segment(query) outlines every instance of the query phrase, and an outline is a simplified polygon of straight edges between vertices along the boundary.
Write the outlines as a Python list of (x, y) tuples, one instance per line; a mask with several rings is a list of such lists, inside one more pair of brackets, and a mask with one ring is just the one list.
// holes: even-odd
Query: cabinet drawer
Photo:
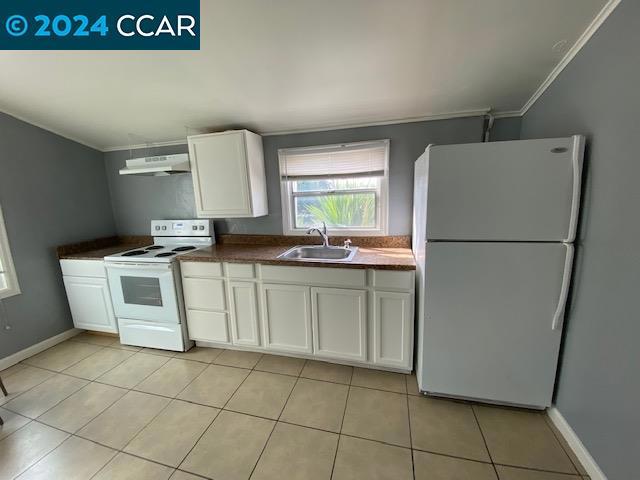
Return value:
[(364, 287), (366, 284), (366, 270), (362, 269), (348, 269), (334, 268), (312, 267), (295, 267), (281, 266), (263, 265), (261, 269), (263, 281), (268, 281), (292, 283), (311, 285), (326, 285), (334, 287)]
[(222, 264), (218, 262), (181, 262), (181, 270), (183, 277), (223, 277), (222, 268)]
[(63, 275), (81, 277), (89, 277), (106, 278), (106, 272), (103, 260), (80, 260), (62, 259), (60, 263)]
[(224, 280), (219, 279), (199, 278), (183, 278), (183, 288), (185, 304), (187, 309), (216, 310), (226, 311), (225, 289)]
[(376, 288), (390, 290), (405, 290), (414, 291), (414, 271), (402, 271), (380, 270), (372, 270), (372, 285)]
[(251, 279), (255, 278), (255, 273), (254, 264), (226, 263), (225, 263), (226, 271), (228, 277), (232, 278), (247, 279)]
[(228, 317), (226, 313), (218, 312), (213, 312), (197, 310), (187, 310), (187, 325), (189, 338), (193, 340), (206, 341), (224, 343), (229, 343)]

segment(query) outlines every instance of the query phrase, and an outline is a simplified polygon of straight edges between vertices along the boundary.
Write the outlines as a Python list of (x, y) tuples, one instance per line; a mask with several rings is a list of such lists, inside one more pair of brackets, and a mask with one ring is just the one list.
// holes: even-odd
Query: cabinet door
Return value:
[(73, 320), (75, 327), (95, 331), (118, 333), (117, 323), (112, 306), (108, 282), (106, 278), (63, 276), (64, 283)]
[(262, 296), (265, 348), (269, 349), (295, 353), (295, 352), (312, 353), (312, 342), (310, 304), (310, 287), (295, 285), (262, 284)]
[(240, 131), (221, 134), (197, 136), (189, 138), (189, 146), (195, 197), (198, 216), (212, 218), (240, 216), (252, 216), (244, 132)]
[(367, 330), (366, 325), (366, 291), (362, 290), (337, 289), (331, 288), (312, 288), (312, 312), (314, 353), (318, 356), (327, 358), (366, 361)]
[(230, 340), (228, 328), (228, 315), (224, 312), (215, 312), (202, 310), (188, 309), (186, 313), (187, 315), (187, 328), (189, 337), (191, 340), (230, 344)]
[(378, 365), (408, 368), (412, 366), (412, 332), (413, 320), (412, 295), (408, 293), (374, 291), (374, 308), (373, 325), (374, 349), (373, 362)]
[(233, 344), (242, 345), (259, 346), (260, 344), (258, 325), (258, 309), (255, 283), (251, 282), (229, 281), (229, 287), (231, 320)]

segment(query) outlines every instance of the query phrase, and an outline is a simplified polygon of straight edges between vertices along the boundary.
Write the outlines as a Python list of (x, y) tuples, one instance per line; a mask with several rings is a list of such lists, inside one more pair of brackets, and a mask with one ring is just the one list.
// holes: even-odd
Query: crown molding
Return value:
[(169, 146), (186, 145), (187, 143), (186, 139), (177, 140), (158, 142), (152, 142), (144, 144), (139, 144), (116, 146), (103, 148), (101, 151), (105, 153), (109, 152), (127, 150), (131, 150)]
[(482, 116), (490, 112), (490, 107), (479, 109), (444, 113), (440, 114), (434, 114), (416, 117), (409, 117), (390, 119), (372, 122), (351, 123), (341, 124), (332, 124), (311, 128), (306, 128), (289, 130), (258, 132), (263, 136), (270, 136), (316, 132), (368, 127), (419, 122), (424, 121), (445, 120), (449, 119)]
[(0, 110), (0, 112), (5, 114), (29, 125), (34, 126), (48, 132), (71, 141), (100, 152), (104, 151), (102, 148), (92, 144), (80, 139), (61, 132), (43, 124), (39, 122), (35, 122), (24, 117), (6, 110)]
[[(411, 117), (363, 123), (356, 123), (327, 125), (315, 128), (277, 131), (255, 131), (262, 136), (270, 136), (308, 133), (366, 127), (390, 125), (425, 121), (444, 120), (458, 118), (473, 117), (486, 115), (490, 110), (488, 107), (481, 109), (429, 115), (418, 117)], [(104, 148), (102, 152), (109, 152), (136, 149), (160, 147), (165, 146), (184, 145), (188, 144), (186, 140), (175, 140), (164, 142), (156, 142), (144, 144), (117, 146)]]
[(621, 0), (609, 0), (592, 21), (586, 29), (561, 60), (549, 74), (538, 88), (520, 110), (520, 116), (524, 116), (531, 107), (544, 93), (557, 77), (571, 61), (584, 46), (618, 5), (620, 4)]
[[(491, 112), (496, 119), (524, 116), (531, 107), (544, 93), (558, 76), (577, 54), (619, 4), (622, 0), (609, 0), (600, 11), (561, 60), (553, 69), (531, 96), (519, 110), (499, 111)], [(490, 108), (479, 109), (428, 115), (415, 117), (398, 118), (372, 122), (337, 124), (330, 124), (312, 128), (306, 128), (290, 130), (257, 132), (264, 136), (269, 136), (308, 133), (324, 131), (407, 123), (479, 116), (483, 116), (490, 112)], [(102, 148), (39, 123), (35, 122), (5, 110), (5, 113), (19, 120), (90, 148), (103, 152), (109, 152), (136, 149), (183, 145), (187, 144), (186, 139), (158, 142), (153, 142), (146, 144), (122, 145)]]

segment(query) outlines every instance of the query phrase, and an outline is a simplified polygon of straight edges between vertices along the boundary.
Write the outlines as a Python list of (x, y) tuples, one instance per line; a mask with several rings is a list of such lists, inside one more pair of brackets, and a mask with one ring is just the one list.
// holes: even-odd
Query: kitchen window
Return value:
[(331, 233), (342, 235), (387, 235), (389, 139), (343, 144), (283, 149), (279, 150), (279, 155), (284, 235), (303, 235), (310, 228), (325, 222)]
[(2, 211), (0, 206), (0, 299), (19, 294), (20, 292), (15, 270), (12, 259)]

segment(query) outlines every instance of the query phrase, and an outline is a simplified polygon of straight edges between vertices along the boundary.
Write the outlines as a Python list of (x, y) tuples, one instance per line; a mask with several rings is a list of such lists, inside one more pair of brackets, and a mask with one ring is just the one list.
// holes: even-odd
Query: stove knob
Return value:
[(202, 224), (200, 227), (199, 225), (199, 230), (204, 230), (205, 228)]
[(194, 231), (198, 229), (198, 228), (195, 224), (192, 228), (193, 231), (194, 229)]
[(162, 226), (162, 230), (166, 230), (168, 228), (166, 226)]
[(160, 226), (155, 226), (155, 230), (160, 230)]

